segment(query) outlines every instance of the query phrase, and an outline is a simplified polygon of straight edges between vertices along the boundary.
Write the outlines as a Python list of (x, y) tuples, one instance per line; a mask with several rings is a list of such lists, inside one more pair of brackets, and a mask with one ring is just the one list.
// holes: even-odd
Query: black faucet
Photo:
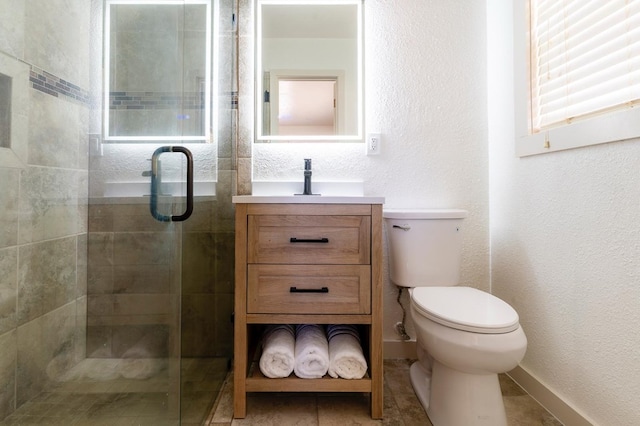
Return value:
[(311, 170), (311, 159), (304, 159), (305, 164), (304, 169), (304, 186), (303, 195), (312, 195), (311, 182), (312, 171)]
[[(167, 194), (163, 191), (164, 187), (162, 180), (161, 164), (161, 160), (158, 159), (156, 165), (156, 174), (155, 178), (158, 195), (171, 195)], [(152, 175), (152, 170), (142, 171), (142, 176), (147, 177)], [(148, 159), (148, 161), (155, 161), (152, 159)]]
[(304, 184), (303, 193), (301, 194), (294, 194), (297, 195), (321, 195), (312, 193), (311, 182), (312, 171), (311, 168), (311, 159), (304, 159), (305, 164), (304, 169)]

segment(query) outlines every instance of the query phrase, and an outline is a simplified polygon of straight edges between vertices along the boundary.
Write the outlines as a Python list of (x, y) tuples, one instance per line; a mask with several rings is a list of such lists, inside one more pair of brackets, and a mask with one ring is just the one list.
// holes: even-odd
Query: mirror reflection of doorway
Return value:
[(304, 136), (335, 136), (343, 133), (345, 120), (344, 73), (340, 70), (272, 70), (263, 72), (263, 85), (264, 89), (261, 116), (262, 134), (287, 137)]
[(336, 99), (337, 78), (323, 78), (319, 79), (309, 78), (300, 79), (292, 78), (283, 78), (278, 80), (277, 109), (272, 117), (277, 120), (277, 134), (282, 135), (335, 135), (337, 131), (337, 104)]
[[(297, 142), (308, 141), (331, 142), (362, 141), (362, 124), (363, 119), (362, 90), (363, 53), (362, 44), (362, 0), (322, 0), (304, 1), (278, 0), (255, 0), (255, 81), (256, 93), (255, 116), (256, 142)], [(334, 130), (330, 132), (326, 127), (319, 133), (309, 133), (308, 127), (298, 134), (290, 134), (292, 127), (279, 131), (277, 113), (278, 80), (282, 78), (310, 79), (337, 78), (337, 91)]]

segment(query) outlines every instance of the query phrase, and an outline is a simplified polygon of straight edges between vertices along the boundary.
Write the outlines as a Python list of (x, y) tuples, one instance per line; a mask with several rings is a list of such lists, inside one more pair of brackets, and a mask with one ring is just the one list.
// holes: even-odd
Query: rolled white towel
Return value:
[(295, 338), (293, 326), (285, 324), (279, 325), (271, 325), (267, 327), (263, 335), (263, 340), (262, 344), (263, 348), (259, 363), (260, 369), (265, 376), (271, 378), (281, 378), (288, 377), (294, 369), (295, 359)]
[(294, 371), (296, 375), (301, 378), (322, 378), (327, 372), (329, 364), (328, 344), (325, 332), (323, 327), (319, 325), (301, 325), (296, 325), (295, 358), (295, 364)]
[(155, 376), (162, 371), (166, 370), (168, 367), (168, 361), (163, 358), (129, 358), (121, 360), (119, 371), (123, 378), (145, 380)]
[(363, 354), (358, 332), (355, 325), (328, 325), (327, 331), (329, 350), (329, 365), (328, 372), (331, 377), (349, 379), (360, 379), (366, 374), (367, 368), (367, 363)]

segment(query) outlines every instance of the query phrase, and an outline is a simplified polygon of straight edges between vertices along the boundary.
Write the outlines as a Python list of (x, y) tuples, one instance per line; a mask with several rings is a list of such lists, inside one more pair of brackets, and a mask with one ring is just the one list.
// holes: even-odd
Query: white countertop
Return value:
[(289, 204), (384, 204), (384, 197), (362, 196), (334, 196), (308, 195), (270, 196), (260, 195), (258, 196), (250, 195), (232, 196), (232, 203), (256, 203)]

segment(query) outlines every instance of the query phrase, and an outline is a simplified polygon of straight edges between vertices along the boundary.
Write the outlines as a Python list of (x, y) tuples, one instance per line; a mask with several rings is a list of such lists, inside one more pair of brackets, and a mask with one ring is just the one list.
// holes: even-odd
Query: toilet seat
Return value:
[(490, 294), (471, 287), (459, 287), (420, 287), (414, 288), (411, 297), (414, 308), (428, 319), (448, 327), (464, 331), (487, 334), (496, 334), (512, 332), (519, 327), (519, 318), (517, 312), (506, 302)]

